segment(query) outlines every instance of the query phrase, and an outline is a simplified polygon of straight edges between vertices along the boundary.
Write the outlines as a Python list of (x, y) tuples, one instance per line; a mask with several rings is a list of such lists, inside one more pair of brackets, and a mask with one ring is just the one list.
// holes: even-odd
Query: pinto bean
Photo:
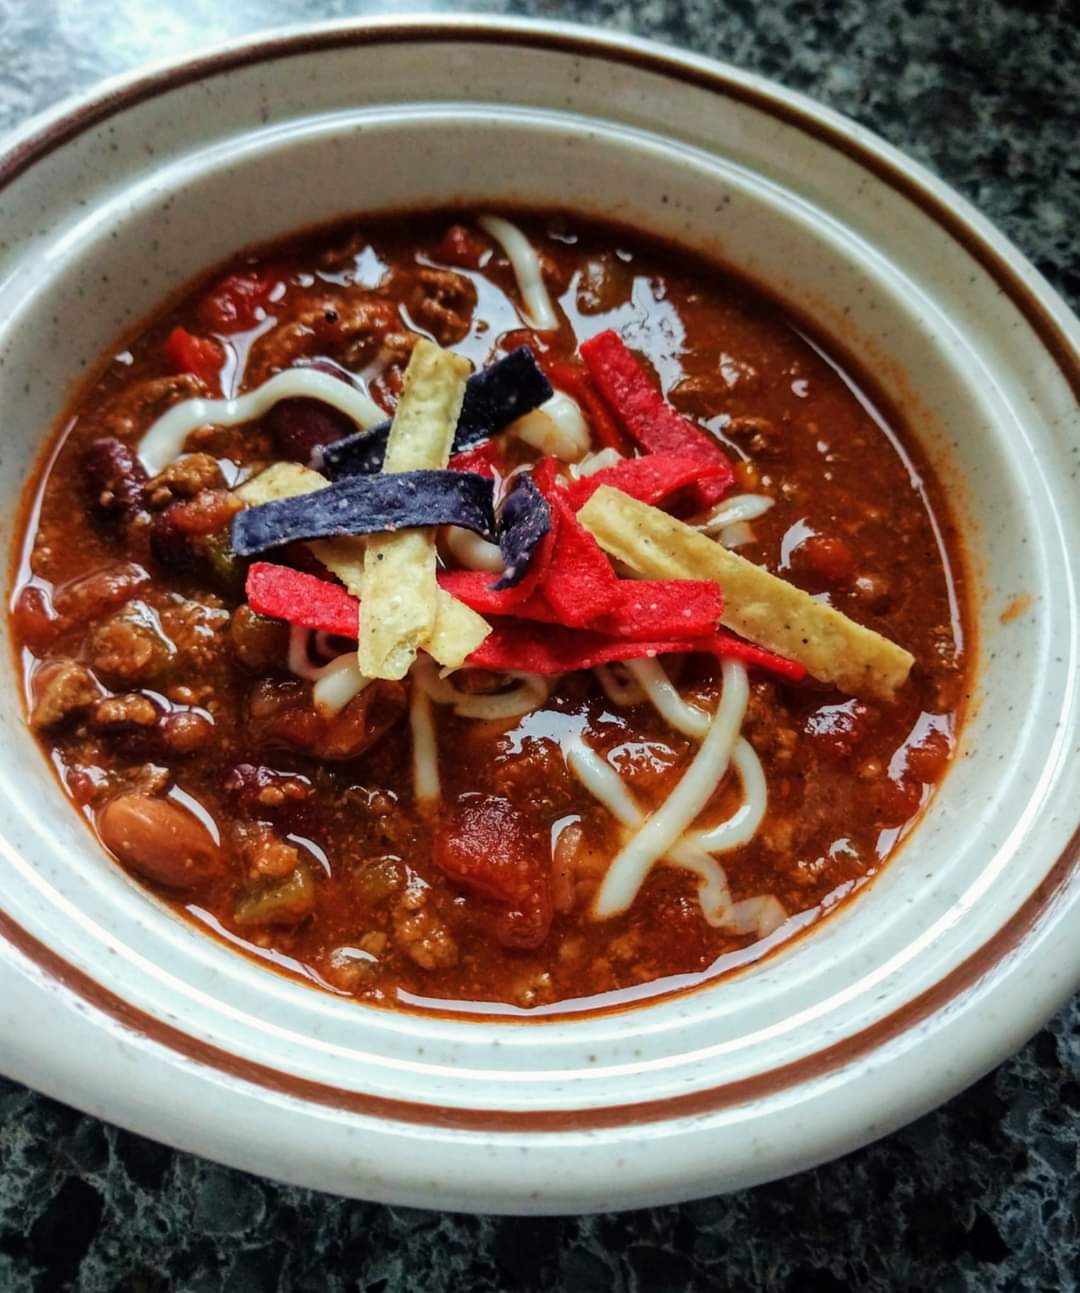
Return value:
[(221, 874), (225, 863), (224, 855), (205, 825), (191, 813), (169, 800), (129, 794), (112, 799), (98, 817), (98, 833), (103, 843), (124, 866), (141, 876), (168, 888), (191, 889), (204, 885)]

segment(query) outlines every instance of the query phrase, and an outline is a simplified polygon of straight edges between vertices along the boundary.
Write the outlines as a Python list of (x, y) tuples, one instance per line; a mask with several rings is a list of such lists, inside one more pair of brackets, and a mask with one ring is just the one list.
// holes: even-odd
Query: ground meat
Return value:
[(396, 308), (388, 301), (369, 295), (351, 297), (343, 296), (329, 297), (303, 312), (290, 322), (273, 329), (254, 344), (246, 369), (245, 386), (250, 389), (260, 384), (273, 374), (292, 366), (301, 356), (326, 355), (338, 359), (349, 368), (362, 367), (378, 354), (385, 336), (400, 325)]
[(783, 767), (791, 763), (799, 740), (798, 732), (779, 717), (782, 712), (777, 703), (775, 685), (769, 682), (759, 681), (751, 686), (744, 728), (744, 734), (759, 754), (771, 758), (777, 766)]
[(87, 574), (58, 585), (53, 592), (53, 607), (62, 627), (67, 629), (90, 620), (131, 600), (137, 591), (149, 582), (150, 576), (145, 568), (135, 562), (119, 562), (100, 567)]
[(203, 491), (223, 488), (224, 481), (218, 461), (208, 453), (196, 452), (187, 455), (168, 465), (146, 485), (146, 494), (152, 507), (161, 507), (176, 498), (191, 498)]
[(409, 298), (409, 315), (419, 325), (432, 334), (439, 344), (446, 346), (459, 342), (467, 335), (477, 303), (477, 290), (470, 280), (452, 271), (432, 268), (421, 268), (417, 274)]
[(206, 383), (194, 374), (184, 373), (152, 379), (126, 388), (118, 398), (104, 410), (101, 420), (102, 430), (107, 434), (127, 442), (145, 432), (158, 417), (173, 405), (187, 399), (206, 397), (210, 393)]
[(34, 674), (32, 686), (33, 698), (30, 720), (32, 726), (39, 729), (54, 726), (87, 710), (101, 695), (100, 685), (88, 669), (72, 660), (60, 658), (49, 662)]
[(565, 811), (574, 800), (574, 783), (560, 749), (556, 742), (548, 738), (527, 738), (519, 750), (502, 754), (493, 761), (491, 775), (494, 788), (511, 799), (518, 799), (524, 790), (528, 794), (533, 806), (540, 811), (553, 813)]
[(263, 877), (284, 877), (290, 875), (300, 862), (300, 853), (296, 847), (279, 838), (270, 826), (259, 822), (238, 824), (233, 830), (233, 838), (252, 879)]
[(230, 771), (225, 780), (225, 789), (236, 796), (242, 807), (251, 812), (271, 810), (304, 801), (314, 793), (314, 787), (306, 776), (282, 772), (268, 767), (249, 764), (239, 764)]
[(457, 945), (445, 923), (428, 901), (428, 890), (421, 888), (410, 888), (393, 909), (393, 933), (397, 947), (421, 968), (427, 970), (451, 968), (457, 964), (459, 954)]
[(749, 416), (737, 416), (730, 419), (724, 429), (726, 434), (737, 440), (754, 456), (773, 457), (783, 452), (785, 438), (782, 430), (772, 421), (763, 417)]
[(146, 681), (158, 675), (167, 664), (173, 650), (172, 644), (160, 632), (150, 609), (143, 602), (133, 602), (116, 614), (102, 622), (91, 636), (88, 649), (91, 662), (96, 672), (109, 681), (128, 684)]
[(218, 605), (178, 597), (160, 611), (159, 616), (164, 632), (176, 647), (177, 663), (187, 668), (204, 669), (217, 659), (226, 644), (225, 634), (230, 620), (229, 612)]
[(107, 698), (98, 702), (93, 711), (91, 721), (94, 728), (106, 733), (120, 729), (143, 728), (153, 728), (158, 722), (158, 710), (149, 698), (138, 693), (130, 693)]

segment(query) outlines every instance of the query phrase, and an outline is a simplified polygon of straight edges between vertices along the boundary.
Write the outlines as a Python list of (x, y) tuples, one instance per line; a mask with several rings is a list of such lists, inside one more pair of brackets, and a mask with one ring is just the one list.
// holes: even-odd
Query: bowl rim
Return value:
[[(493, 17), (413, 15), (285, 28), (243, 37), (206, 53), (155, 63), (111, 79), (30, 119), (0, 142), (0, 192), (55, 149), (114, 116), (171, 90), (246, 66), (353, 46), (390, 43), (512, 43), (605, 60), (674, 79), (757, 109), (839, 151), (919, 207), (978, 262), (1027, 321), (1080, 404), (1080, 327), (1049, 284), (985, 218), (930, 172), (851, 120), (803, 95), (726, 64), (645, 40), (566, 23)], [(827, 1075), (905, 1032), (969, 990), (1026, 940), (1070, 882), (1080, 863), (1080, 821), (1062, 851), (1028, 898), (974, 953), (901, 1009), (817, 1052), (758, 1075), (659, 1100), (571, 1110), (447, 1109), (345, 1089), (287, 1073), (227, 1052), (129, 1004), (29, 933), (0, 908), (0, 936), (80, 999), (128, 1028), (188, 1059), (260, 1087), (318, 1105), (399, 1122), (470, 1131), (535, 1133), (624, 1127), (712, 1112)], [(957, 1064), (944, 1087), (947, 1095), (971, 1081), (991, 1062), (1005, 1058), (1021, 1029), (1033, 1030), (1044, 1017), (1047, 997), (1033, 994), (1033, 1006), (1021, 1027), (1004, 1028), (997, 1044)], [(1059, 1001), (1076, 985), (1068, 976), (1053, 986)]]

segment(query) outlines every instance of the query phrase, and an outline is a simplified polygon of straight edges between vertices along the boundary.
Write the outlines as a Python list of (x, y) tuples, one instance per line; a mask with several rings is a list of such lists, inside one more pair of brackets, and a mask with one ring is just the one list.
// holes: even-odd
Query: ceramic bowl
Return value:
[(559, 204), (613, 217), (730, 262), (815, 319), (850, 350), (907, 413), (953, 497), (977, 570), (978, 693), (957, 760), (921, 824), (879, 880), (808, 936), (712, 987), (604, 1015), (521, 1022), (426, 1016), (367, 1009), (270, 972), (172, 916), (103, 857), (27, 733), (15, 668), (0, 676), (0, 1065), (8, 1075), (143, 1134), (273, 1177), (385, 1202), (500, 1212), (567, 1212), (661, 1203), (752, 1184), (806, 1167), (882, 1135), (948, 1097), (1016, 1049), (1080, 982), (1077, 559), (1080, 548), (1080, 329), (1033, 267), (956, 194), (856, 125), (794, 94), (733, 69), (625, 38), (550, 24), (424, 18), (322, 28), (242, 42), (198, 60), (141, 71), (30, 123), (0, 153), (0, 540), (11, 549), (20, 492), (72, 385), (121, 333), (189, 278), (239, 247), (343, 214), (463, 200)]

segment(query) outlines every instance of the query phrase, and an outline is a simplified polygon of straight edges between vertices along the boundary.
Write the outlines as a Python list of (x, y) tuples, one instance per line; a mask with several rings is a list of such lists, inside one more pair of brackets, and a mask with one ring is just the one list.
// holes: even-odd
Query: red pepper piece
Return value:
[(468, 658), (469, 665), (499, 671), (516, 670), (550, 675), (590, 668), (602, 664), (674, 653), (699, 652), (721, 656), (730, 655), (796, 681), (804, 677), (806, 672), (802, 665), (776, 655), (721, 630), (710, 637), (633, 642), (590, 631), (576, 630), (553, 625), (538, 634), (533, 626), (522, 621), (497, 620), (483, 644)]
[(201, 319), (216, 332), (226, 334), (242, 331), (254, 327), (261, 317), (260, 311), (264, 309), (276, 287), (287, 275), (287, 270), (280, 265), (269, 264), (232, 272), (219, 281), (200, 305), (198, 311)]
[(503, 461), (500, 449), (496, 441), (493, 439), (454, 455), (449, 459), (448, 468), (452, 470), (475, 473), (490, 477), (494, 477), (502, 471)]
[(357, 637), (359, 602), (343, 586), (291, 568), (265, 562), (255, 562), (249, 569), (246, 581), (246, 595), (251, 608), (258, 613), (304, 627), (348, 638)]
[(164, 354), (177, 373), (193, 373), (215, 389), (218, 385), (220, 372), (223, 362), (223, 353), (218, 343), (208, 338), (199, 337), (178, 326), (169, 333), (163, 347)]
[(462, 797), (443, 819), (433, 841), (433, 861), (445, 873), (502, 908), (496, 923), (496, 935), (505, 946), (527, 949), (541, 945), (551, 924), (550, 865), (538, 845), (537, 833), (526, 817), (502, 796), (471, 794)]
[(730, 463), (718, 443), (669, 405), (614, 330), (607, 330), (581, 344), (580, 351), (594, 382), (629, 436), (641, 447), (651, 453), (665, 453), (696, 456), (704, 462), (727, 465), (727, 481), (719, 477), (702, 483), (696, 490), (698, 501), (704, 508), (720, 500), (734, 479)]
[[(723, 599), (719, 585), (711, 581), (620, 580), (621, 601), (614, 611), (591, 622), (589, 627), (608, 636), (626, 641), (672, 638), (708, 637), (715, 634), (722, 613)], [(523, 601), (506, 601), (506, 594), (517, 590), (492, 590), (488, 573), (468, 571), (444, 571), (439, 574), (439, 584), (472, 609), (485, 616), (510, 616), (546, 623), (558, 623), (557, 615), (545, 596), (535, 593)]]
[(625, 455), (629, 450), (629, 443), (621, 431), (592, 383), (586, 370), (572, 361), (541, 356), (540, 362), (553, 387), (571, 396), (582, 407), (594, 436), (602, 446), (614, 448)]
[(678, 491), (696, 483), (716, 480), (726, 487), (732, 477), (727, 463), (704, 463), (694, 456), (656, 453), (622, 462), (571, 482), (566, 491), (571, 507), (576, 511), (581, 509), (600, 485), (610, 485), (649, 505), (656, 505)]

